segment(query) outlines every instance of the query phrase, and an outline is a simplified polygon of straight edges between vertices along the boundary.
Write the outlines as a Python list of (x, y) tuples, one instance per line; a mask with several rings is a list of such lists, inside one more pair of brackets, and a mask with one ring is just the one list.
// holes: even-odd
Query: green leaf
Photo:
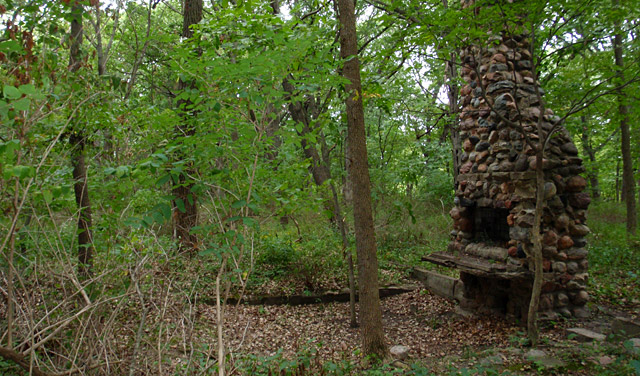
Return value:
[(9, 106), (5, 101), (1, 100), (0, 101), (0, 119), (6, 119), (8, 116)]
[(22, 85), (18, 88), (21, 93), (28, 95), (35, 95), (38, 93), (34, 85), (32, 84), (24, 84), (26, 85)]
[(254, 203), (252, 202), (247, 204), (247, 207), (255, 213), (258, 213), (259, 211), (259, 207)]
[(631, 360), (629, 364), (634, 369), (636, 376), (640, 376), (640, 361), (636, 360)]
[(31, 101), (29, 98), (22, 98), (12, 103), (13, 106), (15, 110), (22, 111), (26, 111), (29, 109)]
[(171, 176), (170, 174), (165, 174), (165, 175), (160, 177), (156, 182), (155, 184), (157, 187), (161, 187), (162, 186), (170, 180)]
[(21, 44), (14, 40), (7, 40), (9, 41), (4, 41), (0, 43), (0, 51), (5, 52), (17, 52), (19, 53), (23, 51)]
[(175, 204), (178, 209), (181, 213), (186, 213), (186, 210), (184, 201), (180, 198), (176, 198), (175, 200)]
[(151, 156), (157, 159), (159, 159), (163, 162), (167, 162), (168, 161), (168, 157), (165, 154), (161, 153), (155, 153)]
[(199, 256), (207, 256), (213, 254), (219, 255), (220, 253), (220, 249), (218, 248), (214, 248), (210, 247), (212, 248), (208, 248), (199, 252), (198, 253)]
[(141, 225), (146, 228), (152, 227), (150, 226), (153, 225), (154, 221), (152, 217), (150, 216), (145, 216), (142, 218)]
[(152, 214), (153, 219), (155, 223), (161, 224), (163, 223), (165, 219), (162, 213), (157, 211)]
[(6, 142), (0, 142), (0, 155), (4, 153), (6, 157), (9, 162), (13, 161), (13, 160), (15, 156), (15, 151), (20, 149), (20, 141), (16, 139), (13, 139)]
[(258, 222), (253, 218), (249, 217), (243, 217), (242, 220), (243, 224), (248, 227), (254, 227), (256, 226)]
[(22, 95), (20, 91), (15, 87), (10, 85), (5, 85), (3, 89), (4, 95), (6, 98), (11, 99), (17, 99), (21, 97)]
[(158, 209), (159, 209), (166, 220), (172, 219), (171, 218), (171, 209), (170, 205), (169, 205), (165, 203), (157, 205)]
[(130, 217), (124, 220), (124, 225), (131, 227), (135, 229), (139, 229), (141, 227), (141, 223), (140, 219), (134, 217)]
[(121, 178), (127, 175), (129, 171), (129, 166), (118, 166), (116, 169), (116, 176), (119, 178)]
[(19, 179), (23, 179), (32, 175), (36, 172), (34, 168), (30, 166), (17, 165), (13, 167), (12, 171), (12, 175), (18, 177)]
[(233, 203), (232, 203), (231, 207), (235, 209), (238, 209), (243, 207), (247, 205), (246, 200), (238, 200)]
[(42, 193), (44, 199), (47, 204), (51, 204), (51, 203), (53, 200), (53, 195), (51, 191), (49, 190), (44, 190)]

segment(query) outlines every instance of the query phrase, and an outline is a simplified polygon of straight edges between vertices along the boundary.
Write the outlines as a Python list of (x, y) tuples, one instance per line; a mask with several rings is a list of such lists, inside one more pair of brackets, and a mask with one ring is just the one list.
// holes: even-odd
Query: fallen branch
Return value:
[(26, 358), (26, 356), (22, 354), (8, 348), (0, 346), (0, 357), (15, 363), (28, 372), (32, 375), (37, 376), (52, 376), (50, 373), (46, 373), (35, 367), (31, 367), (29, 362)]

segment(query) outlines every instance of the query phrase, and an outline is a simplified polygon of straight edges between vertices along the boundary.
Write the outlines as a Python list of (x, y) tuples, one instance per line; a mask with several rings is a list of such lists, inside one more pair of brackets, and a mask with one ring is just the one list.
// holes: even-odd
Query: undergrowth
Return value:
[[(344, 218), (348, 229), (349, 247), (344, 251), (338, 229), (332, 226), (326, 218), (311, 212), (299, 212), (284, 223), (277, 218), (270, 219), (262, 224), (255, 248), (255, 263), (249, 286), (254, 293), (269, 293), (286, 294), (312, 292), (341, 289), (347, 286), (347, 268), (344, 256), (346, 252), (352, 252), (355, 260), (355, 241), (351, 216), (348, 212)], [(413, 266), (429, 266), (420, 261), (421, 257), (432, 252), (445, 250), (448, 242), (451, 222), (448, 212), (449, 203), (441, 201), (428, 202), (417, 201), (411, 205), (398, 205), (379, 203), (377, 212), (376, 229), (381, 286), (405, 283)]]
[(589, 267), (591, 292), (597, 302), (620, 306), (640, 306), (640, 273), (638, 269), (640, 262), (640, 237), (628, 236), (626, 232), (625, 211), (623, 204), (608, 202), (594, 202), (590, 208), (588, 224), (592, 231), (589, 239)]
[[(175, 253), (169, 236), (152, 236), (148, 231), (132, 230), (127, 233), (114, 233), (109, 242), (99, 242), (96, 263), (100, 270), (109, 270), (87, 288), (87, 301), (120, 297), (96, 307), (92, 314), (110, 321), (102, 338), (104, 348), (114, 348), (117, 338), (126, 338), (126, 355), (136, 352), (141, 356), (158, 353), (157, 359), (149, 358), (158, 368), (171, 367), (164, 363), (174, 347), (198, 346), (186, 333), (209, 323), (198, 323), (196, 299), (213, 296), (219, 260), (213, 256), (186, 256)], [(300, 212), (286, 224), (275, 218), (264, 220), (254, 234), (251, 255), (227, 275), (232, 279), (237, 274), (249, 277), (244, 290), (254, 294), (267, 293), (292, 294), (340, 289), (347, 286), (347, 274), (341, 237), (325, 217), (310, 211)], [(640, 291), (640, 237), (626, 237), (624, 209), (619, 203), (595, 202), (590, 209), (589, 227), (593, 230), (589, 238), (590, 290), (595, 304), (606, 304), (638, 312)], [(440, 201), (416, 202), (412, 206), (379, 204), (376, 226), (382, 285), (406, 282), (410, 266), (427, 266), (419, 259), (426, 254), (446, 249), (451, 223), (447, 210), (451, 205)], [(76, 288), (65, 276), (73, 275), (66, 246), (46, 247), (52, 236), (24, 238), (25, 249), (39, 249), (40, 253), (24, 253), (15, 264), (24, 272), (20, 299), (34, 299), (32, 315), (63, 323), (74, 315), (77, 303)], [(271, 356), (244, 354), (229, 355), (228, 370), (232, 375), (432, 375), (433, 369), (421, 364), (405, 366), (366, 361), (347, 353), (342, 360), (320, 359), (314, 346), (308, 345), (292, 357), (285, 357), (281, 351)], [(606, 375), (640, 373), (640, 358), (621, 346), (580, 347), (584, 355), (565, 354), (566, 372), (580, 371)], [(215, 374), (215, 362), (206, 351), (200, 368), (197, 360), (176, 368), (177, 374)], [(70, 326), (55, 338), (59, 345), (47, 349), (68, 353), (85, 349), (84, 344), (73, 347), (72, 329), (78, 331), (83, 321)], [(476, 366), (458, 369), (453, 366), (442, 374), (458, 375), (493, 374), (509, 374), (497, 366)], [(136, 351), (134, 337), (141, 317), (130, 321), (128, 317), (136, 317), (144, 308), (148, 313), (145, 331), (139, 332), (142, 340)], [(589, 359), (602, 356), (616, 358), (613, 365), (605, 367)], [(22, 335), (27, 336), (30, 319), (26, 316), (17, 321)], [(65, 243), (73, 228), (67, 222), (61, 224), (64, 231), (58, 242)], [(15, 364), (2, 361), (0, 372), (15, 373)], [(159, 338), (166, 342), (166, 347), (158, 349), (148, 344), (157, 342)], [(351, 230), (349, 251), (355, 254), (353, 234)], [(239, 284), (236, 278), (230, 282), (232, 295)], [(114, 372), (124, 372), (130, 364), (122, 363)], [(108, 359), (115, 359), (123, 354), (113, 352)], [(59, 307), (52, 304), (61, 301), (68, 303)], [(347, 212), (347, 226), (353, 228)], [(36, 305), (34, 300), (43, 301), (46, 305)]]

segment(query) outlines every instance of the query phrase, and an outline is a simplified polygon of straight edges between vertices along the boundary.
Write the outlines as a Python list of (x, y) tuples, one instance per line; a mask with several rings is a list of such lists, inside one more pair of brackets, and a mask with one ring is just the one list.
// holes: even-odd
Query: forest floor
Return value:
[[(401, 345), (409, 347), (409, 358), (404, 362), (420, 365), (434, 374), (489, 374), (493, 372), (521, 374), (566, 374), (577, 375), (600, 374), (626, 354), (621, 342), (604, 344), (582, 344), (569, 338), (566, 329), (572, 327), (605, 328), (612, 315), (628, 315), (634, 312), (614, 312), (596, 307), (591, 319), (543, 323), (540, 348), (554, 364), (545, 366), (544, 361), (534, 362), (527, 360), (528, 347), (524, 344), (524, 328), (510, 324), (498, 316), (478, 316), (458, 313), (455, 303), (434, 295), (426, 290), (418, 289), (411, 292), (387, 298), (382, 300), (384, 327), (388, 346)], [(349, 328), (349, 303), (329, 303), (297, 306), (259, 306), (241, 305), (225, 307), (225, 342), (231, 353), (256, 355), (270, 357), (280, 353), (286, 359), (313, 348), (316, 356), (322, 361), (336, 361), (347, 360), (365, 369), (369, 364), (359, 355), (359, 329)], [(216, 307), (201, 305), (199, 309), (203, 322), (216, 326)]]

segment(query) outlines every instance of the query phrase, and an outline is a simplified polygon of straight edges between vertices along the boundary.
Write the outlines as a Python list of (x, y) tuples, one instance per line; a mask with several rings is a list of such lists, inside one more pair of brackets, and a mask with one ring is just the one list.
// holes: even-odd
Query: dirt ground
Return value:
[[(465, 359), (463, 363), (473, 362), (473, 354), (496, 348), (517, 353), (513, 348), (524, 335), (523, 328), (509, 324), (498, 316), (467, 316), (456, 313), (455, 303), (434, 295), (428, 291), (419, 289), (411, 292), (382, 299), (383, 323), (388, 346), (401, 345), (409, 347), (409, 359), (438, 367), (446, 367), (452, 358)], [(349, 303), (329, 303), (323, 304), (292, 306), (251, 306), (247, 305), (231, 306), (226, 308), (225, 342), (231, 353), (250, 353), (256, 355), (273, 355), (281, 348), (285, 357), (290, 356), (310, 345), (317, 345), (318, 355), (324, 359), (351, 359), (358, 362), (359, 334), (358, 329), (349, 327)], [(201, 306), (201, 320), (209, 323), (212, 327), (216, 325), (216, 312), (213, 306)], [(555, 330), (543, 336), (558, 336)]]
[[(319, 354), (324, 357), (343, 356), (351, 352), (359, 346), (358, 329), (349, 328), (349, 303), (329, 303), (322, 304), (295, 306), (251, 306), (245, 305), (226, 307), (226, 332), (227, 344), (233, 352), (247, 352), (255, 354), (272, 355), (279, 349), (283, 350), (285, 355), (291, 355), (308, 343), (321, 343)], [(382, 300), (383, 322), (388, 345), (403, 345), (410, 348), (410, 356), (414, 358), (438, 357), (455, 352), (460, 352), (470, 346), (496, 346), (508, 344), (509, 337), (514, 335), (519, 329), (495, 317), (463, 317), (455, 313), (455, 305), (422, 289), (388, 298)], [(203, 319), (207, 318), (215, 325), (215, 307), (203, 307)]]
[[(508, 323), (500, 316), (482, 316), (464, 315), (457, 312), (455, 303), (434, 295), (426, 290), (418, 289), (411, 292), (383, 299), (382, 303), (384, 328), (388, 346), (403, 345), (409, 348), (409, 362), (418, 362), (426, 366), (436, 374), (447, 373), (454, 369), (470, 368), (483, 364), (503, 369), (512, 369), (518, 374), (538, 374), (539, 370), (525, 360), (525, 353), (530, 349), (523, 345), (525, 338), (525, 328)], [(226, 307), (225, 330), (225, 343), (231, 353), (250, 353), (256, 355), (273, 355), (280, 349), (285, 357), (291, 356), (302, 349), (317, 345), (317, 355), (323, 359), (361, 361), (356, 351), (359, 347), (359, 330), (349, 327), (349, 303), (320, 304), (295, 306), (257, 306), (243, 305)], [(585, 356), (579, 353), (571, 354), (578, 348), (576, 342), (567, 339), (566, 327), (577, 327), (604, 328), (599, 324), (604, 319), (597, 309), (589, 320), (542, 323), (540, 348), (551, 356), (564, 359)], [(215, 307), (203, 305), (199, 307), (201, 316), (206, 326), (214, 327), (216, 323)], [(564, 374), (588, 374), (579, 369)], [(597, 355), (593, 358), (584, 361), (598, 362)]]

